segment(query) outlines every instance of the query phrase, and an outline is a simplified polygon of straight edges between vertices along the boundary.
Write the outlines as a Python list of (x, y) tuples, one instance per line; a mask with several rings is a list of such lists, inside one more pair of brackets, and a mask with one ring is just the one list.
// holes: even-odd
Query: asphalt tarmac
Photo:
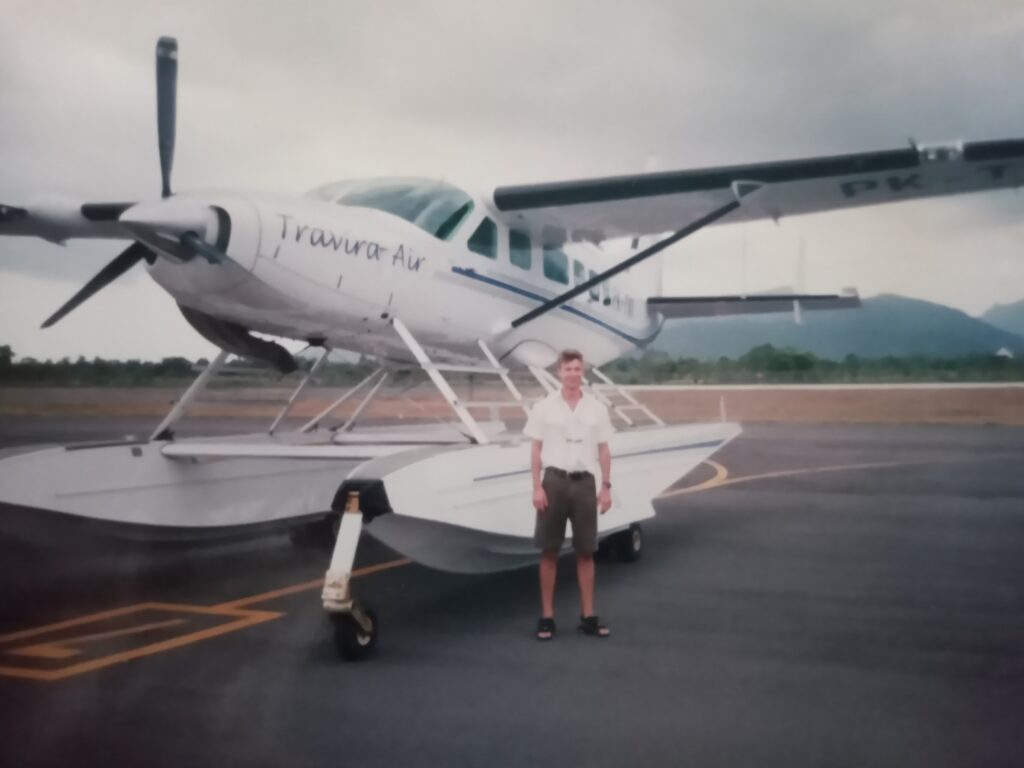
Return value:
[[(965, 766), (1020, 766), (1024, 679), (1024, 428), (993, 427), (756, 425), (663, 497), (646, 529), (644, 557), (637, 563), (601, 562), (598, 571), (598, 608), (614, 633), (604, 641), (573, 632), (577, 607), (571, 560), (561, 561), (555, 641), (541, 645), (532, 638), (538, 606), (533, 570), (472, 577), (428, 571), (365, 539), (356, 566), (382, 566), (355, 579), (355, 592), (374, 605), (383, 629), (374, 659), (354, 664), (337, 660), (317, 588), (329, 553), (295, 547), (287, 536), (204, 548), (160, 547), (103, 552), (47, 551), (1, 541), (0, 630), (0, 765), (414, 766), (418, 765)], [(123, 435), (125, 423), (79, 419), (61, 429), (40, 427), (38, 442)], [(0, 445), (23, 444), (33, 425), (0, 422)]]

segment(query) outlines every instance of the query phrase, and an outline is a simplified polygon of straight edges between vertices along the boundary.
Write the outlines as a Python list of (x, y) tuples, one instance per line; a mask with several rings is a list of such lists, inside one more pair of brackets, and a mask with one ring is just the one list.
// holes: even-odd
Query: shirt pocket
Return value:
[(602, 431), (600, 418), (595, 414), (590, 413), (585, 415), (580, 418), (581, 431), (588, 442), (595, 444), (601, 441), (601, 435)]
[(564, 419), (557, 414), (547, 414), (543, 422), (543, 429), (545, 436), (545, 440), (551, 441), (556, 440), (563, 440), (566, 436), (566, 425)]

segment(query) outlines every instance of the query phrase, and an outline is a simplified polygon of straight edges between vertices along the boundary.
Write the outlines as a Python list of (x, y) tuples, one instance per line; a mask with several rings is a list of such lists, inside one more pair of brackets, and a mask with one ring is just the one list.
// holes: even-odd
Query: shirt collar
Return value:
[[(565, 400), (562, 394), (561, 386), (556, 390), (549, 394), (549, 398), (565, 405), (569, 409), (569, 405)], [(588, 402), (596, 398), (584, 388), (581, 388), (581, 397), (579, 403), (577, 404), (577, 408), (585, 402)]]

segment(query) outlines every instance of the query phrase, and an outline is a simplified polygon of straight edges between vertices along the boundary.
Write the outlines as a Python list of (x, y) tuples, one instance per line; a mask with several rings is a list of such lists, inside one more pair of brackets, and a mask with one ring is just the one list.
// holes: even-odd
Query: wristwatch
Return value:
[(609, 481), (603, 481), (602, 486), (604, 488), (611, 489), (612, 485)]

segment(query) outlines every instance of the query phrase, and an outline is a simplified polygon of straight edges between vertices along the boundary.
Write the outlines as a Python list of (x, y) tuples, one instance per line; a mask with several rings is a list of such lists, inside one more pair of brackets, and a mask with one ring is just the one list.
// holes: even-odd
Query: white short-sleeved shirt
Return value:
[(565, 471), (588, 471), (601, 480), (597, 445), (609, 442), (614, 432), (606, 406), (585, 391), (574, 409), (570, 408), (559, 389), (535, 404), (531, 410), (523, 434), (534, 440), (542, 441), (541, 460), (544, 467), (556, 467)]

